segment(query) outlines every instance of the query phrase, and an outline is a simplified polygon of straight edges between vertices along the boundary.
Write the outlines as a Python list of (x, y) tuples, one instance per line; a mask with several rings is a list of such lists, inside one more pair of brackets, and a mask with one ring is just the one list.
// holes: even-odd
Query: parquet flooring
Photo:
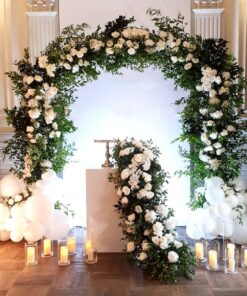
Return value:
[(210, 272), (205, 270), (205, 266), (197, 266), (195, 278), (193, 281), (182, 279), (179, 283), (172, 285), (163, 285), (156, 281), (152, 280), (141, 271), (126, 260), (124, 254), (118, 253), (109, 253), (99, 254), (99, 259), (97, 264), (91, 265), (86, 265), (83, 260), (81, 242), (81, 237), (78, 233), (78, 238), (77, 255), (71, 257), (71, 265), (64, 267), (58, 266), (56, 254), (53, 258), (43, 258), (39, 257), (39, 264), (31, 267), (25, 266), (24, 257), (24, 243), (0, 242), (0, 296), (56, 296), (69, 295), (102, 296), (207, 296), (247, 296), (247, 270), (239, 269), (240, 272), (236, 275), (227, 275), (221, 271), (217, 272)]

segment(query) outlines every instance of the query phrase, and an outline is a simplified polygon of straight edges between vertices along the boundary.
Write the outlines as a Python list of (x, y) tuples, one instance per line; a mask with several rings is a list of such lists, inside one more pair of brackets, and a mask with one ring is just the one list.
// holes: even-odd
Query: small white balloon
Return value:
[(235, 207), (239, 204), (239, 200), (236, 195), (232, 195), (226, 198), (227, 202), (231, 208)]
[(216, 205), (222, 202), (224, 202), (225, 198), (225, 194), (223, 190), (221, 188), (215, 187), (210, 187), (206, 189), (205, 193), (205, 197), (209, 204), (214, 205)]
[(52, 215), (52, 216), (48, 222), (44, 224), (44, 234), (47, 235), (45, 234), (49, 235), (50, 238), (54, 240), (58, 240), (63, 238), (67, 236), (68, 231), (69, 227), (68, 225), (69, 221), (68, 220), (68, 216), (64, 214), (64, 212), (60, 210), (54, 209)]
[(24, 204), (16, 204), (11, 208), (10, 212), (12, 217), (23, 217), (24, 215)]
[(243, 194), (239, 193), (237, 193), (236, 196), (237, 197), (240, 204), (243, 204), (245, 202), (245, 198)]
[(0, 241), (8, 241), (10, 238), (10, 232), (5, 230), (4, 231), (0, 231)]
[(205, 185), (207, 188), (212, 187), (217, 187), (219, 188), (224, 185), (224, 182), (222, 178), (216, 176), (209, 178), (205, 178), (204, 183), (205, 181)]
[(198, 224), (190, 223), (188, 223), (186, 228), (186, 232), (188, 236), (192, 239), (198, 240), (199, 239), (204, 237), (204, 232), (203, 234), (202, 226)]
[(2, 203), (0, 203), (0, 221), (3, 221), (9, 218), (10, 214), (9, 208)]
[(26, 219), (23, 217), (15, 217), (14, 219), (13, 217), (12, 224), (12, 231), (15, 232), (19, 232), (23, 233), (26, 229), (27, 228), (27, 224), (28, 224)]
[(5, 221), (1, 221), (0, 224), (0, 231), (6, 230), (5, 229)]
[(12, 173), (10, 173), (2, 178), (1, 182), (0, 191), (1, 189), (0, 194), (4, 197), (8, 197), (12, 196), (12, 197), (20, 193), (26, 189), (26, 184), (20, 179)]
[(247, 186), (247, 181), (242, 178), (243, 177), (239, 177), (233, 180), (233, 184), (234, 184), (237, 191), (242, 191), (246, 190)]
[(18, 232), (12, 231), (10, 234), (10, 239), (14, 242), (18, 242), (22, 241), (23, 237), (23, 233), (22, 232)]
[(43, 226), (42, 224), (34, 223), (29, 223), (25, 232), (24, 233), (24, 237), (26, 241), (37, 241), (41, 239), (43, 235)]
[(216, 214), (220, 217), (229, 216), (231, 213), (231, 208), (227, 202), (223, 202), (219, 204), (216, 207)]
[(7, 231), (12, 231), (13, 227), (13, 218), (7, 218), (9, 219), (5, 220), (4, 226)]
[(43, 179), (41, 180), (47, 181), (47, 180), (49, 181), (54, 180), (57, 176), (55, 172), (56, 171), (54, 171), (50, 169), (51, 170), (46, 171), (48, 172), (43, 173), (41, 177)]
[(203, 223), (202, 227), (204, 234), (205, 232), (206, 238), (208, 238), (207, 235), (212, 232), (215, 228), (215, 221), (213, 219), (209, 219)]

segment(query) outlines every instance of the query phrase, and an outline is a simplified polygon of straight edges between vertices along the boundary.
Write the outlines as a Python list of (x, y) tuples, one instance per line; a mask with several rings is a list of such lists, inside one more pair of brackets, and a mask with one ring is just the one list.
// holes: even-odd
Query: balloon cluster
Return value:
[[(247, 198), (246, 185), (243, 179), (239, 178), (235, 179), (228, 187), (221, 178), (217, 176), (205, 179), (205, 187), (200, 187), (195, 190), (195, 198), (200, 194), (204, 195), (206, 200), (202, 208), (197, 209), (192, 213), (186, 229), (188, 236), (193, 239), (198, 239), (202, 238), (213, 239), (219, 235), (231, 238), (237, 243), (247, 243), (247, 215), (246, 211), (247, 207)], [(239, 218), (242, 220), (242, 225), (240, 222)]]
[[(43, 174), (41, 179), (27, 188), (25, 183), (13, 174), (6, 175), (0, 182), (0, 194), (1, 198), (0, 209), (0, 241), (5, 241), (10, 239), (15, 242), (20, 242), (23, 238), (28, 241), (37, 241), (41, 239), (43, 235), (49, 234), (50, 238), (55, 240), (63, 237), (67, 235), (68, 227), (68, 217), (60, 210), (54, 209), (54, 204), (55, 200), (61, 200), (63, 193), (63, 184), (61, 179), (57, 177), (54, 171), (50, 170)], [(24, 197), (27, 192), (30, 192), (30, 197), (24, 201)], [(10, 208), (10, 200), (13, 206)]]

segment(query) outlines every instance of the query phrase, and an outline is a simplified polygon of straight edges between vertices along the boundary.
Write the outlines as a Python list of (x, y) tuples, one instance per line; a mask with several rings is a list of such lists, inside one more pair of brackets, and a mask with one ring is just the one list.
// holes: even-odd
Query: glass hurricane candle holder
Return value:
[(242, 245), (241, 248), (241, 267), (243, 268), (247, 268), (247, 245)]
[(237, 249), (236, 247), (235, 249), (235, 244), (234, 246), (228, 247), (228, 249), (226, 253), (225, 269), (225, 273), (232, 274), (237, 274), (238, 272), (239, 257), (239, 253)]
[(37, 265), (38, 263), (38, 247), (37, 242), (26, 242), (25, 245), (25, 261), (26, 265), (30, 266), (33, 265)]
[(207, 251), (208, 260), (207, 269), (211, 271), (215, 271), (219, 270), (219, 263), (220, 249), (220, 245), (218, 241), (210, 241), (208, 245), (208, 253)]
[(76, 254), (76, 229), (74, 226), (69, 232), (67, 239), (67, 243), (69, 255), (73, 255)]
[(207, 260), (207, 241), (203, 239), (195, 241), (195, 258), (197, 262), (206, 262)]
[(58, 250), (57, 254), (58, 258), (58, 265), (63, 266), (69, 265), (70, 263), (69, 259), (69, 255), (67, 243), (67, 240), (60, 240), (57, 242), (58, 246)]
[(53, 241), (51, 239), (44, 237), (43, 237), (41, 241), (41, 256), (44, 257), (52, 257), (54, 255), (53, 248)]
[(85, 260), (87, 264), (92, 264), (97, 263), (97, 249), (95, 245), (93, 244), (91, 240), (87, 240), (86, 242), (85, 249)]

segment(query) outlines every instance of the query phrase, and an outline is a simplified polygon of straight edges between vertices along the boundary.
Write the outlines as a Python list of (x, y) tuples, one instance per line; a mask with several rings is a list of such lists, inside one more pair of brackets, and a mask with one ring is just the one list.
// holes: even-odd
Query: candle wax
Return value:
[(235, 272), (235, 260), (233, 259), (229, 259), (229, 264), (228, 268), (230, 272)]
[(65, 264), (69, 263), (68, 262), (68, 247), (66, 246), (61, 246), (60, 249), (60, 257), (59, 259), (60, 263)]
[(35, 262), (35, 247), (33, 246), (28, 246), (27, 249), (27, 263), (30, 264), (34, 264)]
[(201, 243), (196, 243), (195, 248), (195, 255), (196, 259), (200, 260), (204, 259), (203, 250), (203, 244)]
[(247, 249), (245, 249), (244, 252), (244, 264), (247, 268)]
[(217, 251), (213, 250), (210, 250), (208, 254), (209, 254), (209, 267), (213, 269), (214, 269), (218, 268), (217, 255)]
[(43, 244), (43, 255), (47, 256), (51, 255), (51, 240), (49, 239), (44, 239)]
[(67, 244), (69, 253), (75, 253), (76, 251), (76, 237), (68, 237), (68, 239)]

